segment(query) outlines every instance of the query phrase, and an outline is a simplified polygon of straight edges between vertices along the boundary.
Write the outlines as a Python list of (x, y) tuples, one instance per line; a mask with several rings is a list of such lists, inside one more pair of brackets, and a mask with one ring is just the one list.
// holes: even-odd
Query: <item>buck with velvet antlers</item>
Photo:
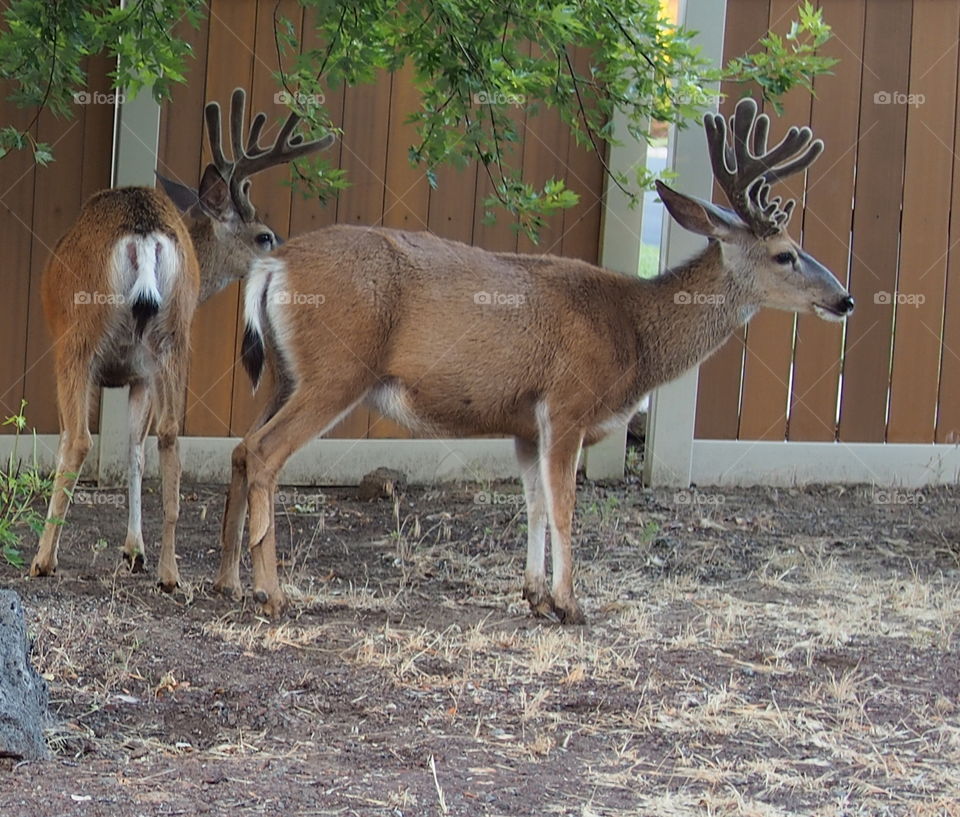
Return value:
[[(223, 523), (222, 560), (216, 584), (222, 591), (240, 593), (239, 550), (248, 502), (255, 597), (267, 614), (278, 615), (286, 604), (277, 577), (273, 500), (279, 469), (305, 442), (329, 429), (361, 402), (412, 428), (452, 435), (502, 434), (514, 437), (528, 512), (528, 547), (523, 592), (534, 612), (571, 624), (585, 621), (573, 588), (571, 529), (575, 500), (575, 473), (580, 450), (628, 419), (644, 394), (702, 360), (763, 306), (841, 319), (853, 309), (853, 300), (830, 272), (807, 254), (785, 232), (794, 203), (769, 198), (770, 186), (789, 174), (803, 171), (823, 150), (808, 128), (791, 128), (781, 143), (767, 150), (768, 120), (749, 99), (736, 106), (730, 144), (722, 116), (706, 116), (705, 127), (715, 174), (733, 209), (725, 209), (658, 185), (659, 194), (677, 223), (710, 239), (707, 247), (692, 260), (649, 281), (622, 275), (577, 260), (489, 252), (422, 233), (339, 225), (297, 237), (255, 265), (246, 284), (243, 359), (256, 387), (265, 366), (273, 373), (269, 408), (234, 451), (232, 479)], [(548, 521), (552, 555), (552, 587), (547, 584), (545, 550)]]
[(56, 569), (60, 531), (83, 461), (91, 446), (89, 422), (92, 395), (97, 387), (129, 386), (128, 528), (123, 553), (132, 570), (143, 570), (145, 552), (141, 523), (141, 489), (145, 438), (152, 421), (158, 438), (164, 520), (158, 571), (159, 585), (170, 591), (180, 581), (175, 556), (175, 529), (179, 513), (180, 463), (177, 442), (185, 389), (190, 327), (197, 305), (235, 279), (246, 275), (254, 262), (279, 245), (276, 235), (259, 218), (249, 198), (250, 175), (331, 145), (333, 136), (310, 142), (293, 133), (300, 118), (291, 113), (271, 148), (259, 144), (266, 115), (260, 112), (253, 120), (245, 148), (243, 143), (244, 91), (237, 88), (231, 102), (232, 161), (227, 161), (222, 147), (220, 106), (214, 101), (205, 106), (206, 122), (213, 160), (203, 172), (198, 191), (160, 177), (168, 196), (152, 188), (132, 187), (100, 191), (85, 203), (77, 220), (56, 246), (41, 278), (42, 308), (53, 339), (59, 417), (61, 430), (54, 487), (37, 554), (31, 565), (31, 575), (48, 575)]

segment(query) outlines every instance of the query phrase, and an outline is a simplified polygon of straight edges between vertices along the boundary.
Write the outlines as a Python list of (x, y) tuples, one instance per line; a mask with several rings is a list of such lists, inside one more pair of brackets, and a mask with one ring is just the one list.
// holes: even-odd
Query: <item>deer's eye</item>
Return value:
[(272, 233), (267, 232), (262, 232), (256, 236), (255, 240), (258, 246), (263, 249), (271, 249), (274, 241)]
[(788, 251), (784, 251), (774, 256), (774, 261), (780, 265), (794, 264), (797, 259), (795, 254)]

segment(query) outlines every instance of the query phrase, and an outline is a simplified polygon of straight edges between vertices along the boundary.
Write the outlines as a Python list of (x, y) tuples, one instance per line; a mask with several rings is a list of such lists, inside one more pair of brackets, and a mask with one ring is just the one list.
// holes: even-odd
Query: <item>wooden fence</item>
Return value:
[[(487, 176), (474, 165), (463, 171), (440, 169), (438, 188), (429, 188), (423, 169), (409, 166), (406, 150), (415, 140), (414, 129), (404, 122), (420, 101), (407, 70), (381, 76), (374, 85), (325, 90), (326, 104), (345, 135), (334, 149), (333, 161), (347, 171), (351, 187), (326, 206), (302, 197), (285, 185), (290, 170), (279, 167), (255, 177), (251, 193), (261, 215), (280, 235), (295, 235), (336, 222), (432, 231), (439, 235), (501, 251), (550, 252), (597, 261), (603, 181), (599, 158), (575, 146), (551, 110), (527, 119), (526, 107), (518, 106), (513, 113), (523, 126), (522, 163), (524, 177), (539, 185), (551, 177), (563, 178), (582, 195), (579, 206), (551, 220), (537, 247), (517, 234), (502, 213), (494, 226), (483, 224), (483, 201), (492, 193)], [(275, 103), (277, 58), (273, 32), (274, 0), (214, 0), (201, 30), (181, 29), (193, 45), (195, 55), (186, 86), (178, 88), (162, 114), (159, 165), (161, 171), (194, 184), (209, 152), (201, 133), (203, 100), (217, 99), (226, 104), (233, 87), (245, 87), (252, 102), (248, 107), (269, 112), (279, 122), (283, 110)], [(242, 336), (240, 287), (235, 284), (202, 307), (195, 323), (185, 426), (186, 435), (209, 436), (243, 435), (258, 410), (246, 376), (236, 361)], [(399, 426), (360, 407), (328, 436), (345, 438), (410, 436)], [(313, 28), (296, 2), (285, 0), (279, 10), (305, 32), (304, 45), (312, 44)]]
[[(859, 305), (845, 326), (768, 311), (761, 314), (700, 369), (695, 437), (700, 440), (758, 440), (953, 443), (960, 439), (960, 263), (955, 247), (960, 236), (960, 194), (958, 106), (960, 7), (951, 0), (820, 0), (835, 35), (824, 51), (840, 59), (832, 75), (816, 79), (814, 99), (801, 90), (787, 96), (783, 121), (811, 124), (828, 149), (793, 193), (806, 199), (791, 228), (807, 249), (847, 281)], [(527, 119), (527, 108), (517, 108), (524, 174), (532, 183), (562, 176), (583, 195), (581, 206), (554, 219), (535, 249), (503, 220), (491, 227), (480, 218), (490, 187), (483, 172), (442, 170), (436, 191), (405, 160), (412, 135), (404, 120), (417, 101), (407, 73), (401, 72), (360, 89), (328, 89), (327, 102), (346, 134), (334, 149), (353, 186), (327, 207), (290, 193), (283, 168), (256, 178), (253, 195), (264, 216), (283, 235), (295, 234), (336, 221), (424, 229), (494, 249), (543, 250), (597, 260), (602, 174), (596, 158), (575, 148), (550, 111)], [(51, 248), (89, 194), (110, 182), (113, 111), (109, 105), (77, 105), (77, 118), (64, 122), (44, 113), (31, 129), (36, 139), (54, 144), (56, 162), (36, 169), (25, 154), (0, 159), (0, 229), (6, 258), (0, 272), (6, 307), (0, 327), (0, 414), (7, 415), (26, 397), (29, 417), (41, 432), (57, 431), (49, 342), (39, 309), (38, 276)], [(272, 33), (273, 0), (214, 0), (200, 30), (181, 28), (195, 48), (186, 83), (163, 110), (158, 165), (170, 175), (194, 184), (206, 159), (201, 109), (206, 98), (226, 101), (235, 85), (247, 87), (254, 107), (283, 114), (274, 103), (276, 57)], [(239, 288), (234, 285), (198, 313), (184, 429), (187, 435), (214, 437), (242, 434), (256, 409), (237, 361), (240, 312)], [(724, 51), (729, 57), (749, 50), (769, 27), (784, 33), (800, 0), (728, 0)], [(358, 410), (335, 431), (337, 437), (404, 436), (401, 428)], [(91, 59), (90, 92), (108, 91), (107, 64)], [(283, 0), (281, 11), (295, 19), (309, 42), (312, 29), (293, 0)], [(2, 102), (2, 121), (25, 125), (32, 115)]]
[[(603, 181), (599, 159), (573, 144), (555, 114), (547, 109), (528, 119), (528, 106), (517, 106), (514, 112), (524, 134), (516, 155), (521, 158), (524, 178), (539, 185), (551, 177), (563, 178), (582, 195), (580, 205), (550, 220), (537, 247), (515, 232), (503, 214), (493, 226), (483, 223), (483, 200), (492, 193), (489, 178), (474, 165), (463, 171), (440, 169), (438, 189), (430, 189), (423, 170), (410, 167), (406, 151), (416, 136), (405, 120), (419, 102), (408, 72), (402, 71), (364, 87), (327, 89), (326, 102), (345, 134), (333, 156), (348, 173), (351, 188), (326, 206), (290, 190), (288, 168), (275, 168), (256, 177), (252, 196), (262, 216), (283, 237), (335, 223), (375, 224), (434, 233), (496, 250), (557, 253), (597, 262)], [(4, 321), (0, 322), (0, 416), (8, 416), (27, 398), (29, 421), (42, 433), (58, 432), (50, 343), (39, 306), (39, 276), (53, 245), (74, 219), (86, 197), (110, 183), (114, 111), (110, 104), (77, 105), (77, 117), (66, 122), (44, 113), (31, 131), (37, 139), (53, 144), (56, 161), (46, 168), (34, 168), (28, 154), (13, 155), (0, 161), (0, 226), (5, 254), (0, 276), (5, 303)], [(209, 154), (203, 131), (202, 104), (212, 98), (226, 105), (235, 86), (246, 87), (251, 107), (274, 116), (273, 133), (286, 110), (275, 102), (277, 58), (273, 32), (274, 0), (211, 0), (208, 16), (198, 30), (183, 23), (176, 32), (190, 41), (195, 56), (187, 66), (187, 84), (177, 87), (162, 112), (158, 170), (195, 187)], [(219, 437), (243, 434), (258, 410), (247, 379), (237, 361), (241, 337), (240, 286), (235, 284), (202, 307), (195, 322), (184, 434)], [(405, 429), (359, 408), (331, 434), (335, 437), (406, 437)], [(293, 20), (310, 46), (314, 31), (297, 2), (283, 0), (279, 12)], [(102, 60), (90, 61), (90, 93), (108, 92), (107, 64)], [(31, 114), (0, 101), (0, 120), (14, 124), (29, 122)]]
[[(835, 35), (824, 51), (840, 60), (832, 75), (816, 78), (814, 98), (802, 91), (791, 92), (785, 102), (784, 123), (811, 125), (827, 149), (807, 175), (805, 191), (798, 183), (790, 192), (805, 197), (805, 208), (790, 228), (807, 250), (848, 283), (858, 307), (845, 326), (771, 311), (763, 312), (700, 369), (696, 426), (697, 439), (944, 443), (960, 441), (960, 179), (958, 111), (958, 38), (960, 34), (960, 4), (949, 0), (819, 0)], [(724, 48), (727, 57), (741, 54), (769, 29), (784, 32), (796, 13), (798, 0), (728, 0)], [(728, 113), (740, 89), (732, 88), (723, 107)], [(773, 136), (784, 129), (774, 121)]]
[[(0, 267), (0, 290), (3, 308), (0, 332), (0, 420), (18, 411), (22, 399), (27, 399), (29, 420), (43, 431), (58, 431), (51, 347), (41, 309), (39, 287), (40, 273), (57, 241), (74, 220), (84, 199), (110, 184), (113, 141), (114, 105), (108, 103), (110, 66), (105, 60), (93, 58), (88, 62), (88, 96), (79, 98), (71, 120), (59, 119), (45, 111), (34, 121), (34, 110), (21, 110), (4, 100), (0, 102), (0, 122), (29, 130), (34, 140), (52, 144), (56, 160), (46, 167), (36, 167), (28, 151), (17, 152), (0, 159), (0, 245), (4, 257)], [(11, 92), (9, 86), (0, 82), (0, 101)]]

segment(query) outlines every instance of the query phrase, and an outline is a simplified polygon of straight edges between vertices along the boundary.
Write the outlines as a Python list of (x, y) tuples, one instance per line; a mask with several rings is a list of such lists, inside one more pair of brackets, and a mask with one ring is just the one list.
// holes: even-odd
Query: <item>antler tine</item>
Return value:
[(274, 143), (268, 148), (260, 145), (259, 141), (267, 116), (261, 112), (257, 114), (252, 123), (246, 149), (238, 155), (231, 184), (232, 191), (235, 187), (240, 195), (247, 187), (241, 187), (242, 183), (251, 176), (273, 166), (288, 163), (310, 153), (329, 147), (334, 142), (334, 136), (330, 133), (319, 139), (306, 141), (302, 135), (292, 133), (302, 119), (299, 115), (291, 110)]
[(714, 114), (706, 114), (704, 118), (704, 127), (708, 145), (708, 152), (712, 167), (714, 176), (721, 188), (727, 191), (727, 185), (733, 181), (736, 169), (735, 158), (732, 150), (726, 140), (726, 129), (724, 117)]
[(250, 201), (242, 183), (244, 179), (242, 168), (247, 156), (244, 150), (243, 127), (246, 95), (244, 88), (236, 87), (233, 92), (231, 98), (231, 142), (234, 159), (234, 167), (229, 179), (229, 189), (234, 205), (242, 219), (247, 222), (255, 217), (255, 209)]
[(223, 149), (221, 107), (216, 101), (210, 102), (204, 107), (213, 165), (228, 184), (234, 206), (243, 220), (250, 221), (255, 217), (256, 211), (249, 199), (249, 177), (272, 166), (290, 162), (310, 153), (330, 146), (336, 140), (332, 133), (319, 139), (306, 141), (303, 135), (293, 133), (302, 118), (292, 110), (281, 128), (278, 137), (270, 147), (261, 147), (260, 140), (267, 118), (265, 113), (259, 112), (253, 117), (245, 145), (243, 131), (246, 96), (244, 89), (237, 87), (231, 95), (230, 130), (233, 161), (228, 161)]
[(768, 150), (769, 117), (759, 113), (755, 100), (745, 98), (738, 102), (729, 123), (732, 134), (732, 146), (726, 139), (726, 123), (721, 115), (708, 115), (703, 119), (714, 176), (734, 210), (758, 236), (767, 236), (782, 229), (789, 220), (795, 205), (793, 200), (784, 201), (779, 197), (769, 200), (769, 192), (772, 185), (786, 177), (807, 168), (823, 151), (823, 141), (814, 139), (810, 128), (791, 127), (779, 143)]
[[(707, 114), (704, 118), (704, 126), (708, 144), (708, 151), (715, 179), (733, 208), (749, 225), (751, 213), (746, 191), (748, 185), (743, 183), (740, 154), (738, 150), (728, 143), (726, 122), (723, 116), (718, 114)], [(731, 127), (734, 121), (731, 117)]]
[(264, 125), (267, 119), (266, 113), (258, 112), (251, 125), (250, 131), (247, 143), (246, 154), (250, 156), (259, 154), (265, 150), (259, 144), (259, 139)]
[(212, 163), (224, 178), (228, 179), (234, 168), (234, 163), (227, 160), (223, 151), (221, 127), (221, 112), (219, 103), (212, 101), (205, 106), (205, 114), (208, 139), (210, 146), (212, 158)]
[(753, 135), (753, 144), (752, 151), (754, 155), (761, 156), (767, 153), (767, 141), (770, 121), (768, 116), (761, 115), (756, 118)]
[(244, 154), (243, 123), (245, 112), (245, 90), (239, 87), (233, 91), (231, 98), (231, 117), (230, 121), (231, 131), (231, 144), (235, 163), (239, 163)]
[(818, 139), (809, 144), (803, 154), (784, 164), (770, 169), (765, 175), (766, 181), (772, 185), (788, 176), (806, 169), (823, 152), (824, 144), (822, 140)]

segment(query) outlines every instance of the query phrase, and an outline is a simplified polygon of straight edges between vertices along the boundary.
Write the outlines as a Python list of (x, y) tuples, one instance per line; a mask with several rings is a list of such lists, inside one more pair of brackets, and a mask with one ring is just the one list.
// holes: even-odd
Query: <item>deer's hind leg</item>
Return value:
[(538, 444), (515, 437), (515, 451), (521, 473), (527, 513), (527, 551), (523, 590), (523, 595), (536, 615), (547, 616), (553, 614), (554, 602), (547, 585), (545, 554), (546, 534), (548, 518), (545, 493), (540, 471)]
[(164, 363), (163, 375), (155, 379), (153, 384), (156, 409), (156, 430), (162, 486), (163, 526), (157, 570), (158, 585), (167, 592), (173, 591), (180, 582), (175, 550), (176, 528), (179, 519), (181, 466), (178, 438), (180, 425), (183, 414), (187, 348), (185, 344), (176, 349)]
[(142, 483), (144, 460), (145, 441), (152, 414), (151, 394), (147, 383), (141, 381), (131, 384), (128, 399), (129, 417), (128, 498), (128, 524), (126, 538), (123, 549), (123, 557), (132, 572), (144, 571), (145, 549), (142, 531)]
[(552, 563), (552, 593), (553, 611), (563, 624), (583, 624), (585, 618), (575, 596), (573, 584), (572, 525), (576, 499), (576, 470), (583, 439), (583, 432), (574, 425), (550, 416), (547, 408), (543, 405), (538, 412), (540, 478), (542, 482), (549, 516)]
[(312, 438), (325, 433), (336, 424), (363, 399), (369, 386), (359, 375), (350, 378), (331, 379), (325, 383), (320, 396), (308, 389), (297, 389), (271, 419), (245, 439), (250, 521), (250, 539), (255, 597), (266, 615), (278, 616), (286, 606), (286, 599), (278, 581), (274, 517), (274, 497), (279, 471), (290, 456)]
[[(92, 444), (89, 428), (90, 401), (92, 386), (89, 375), (90, 365), (79, 355), (58, 354), (56, 367), (58, 412), (60, 421), (60, 432), (56, 471), (45, 524), (40, 538), (38, 552), (31, 563), (30, 576), (46, 576), (54, 573), (58, 565), (58, 550), (61, 528), (69, 507), (71, 495), (78, 479), (85, 458)], [(64, 360), (80, 361), (69, 365), (61, 365)]]
[(242, 597), (242, 589), (239, 572), (241, 547), (247, 508), (247, 460), (248, 456), (246, 439), (258, 430), (275, 415), (284, 403), (286, 396), (280, 387), (275, 386), (269, 405), (253, 424), (244, 439), (233, 450), (231, 460), (231, 480), (226, 499), (221, 532), (221, 559), (214, 585), (216, 590), (236, 600)]

